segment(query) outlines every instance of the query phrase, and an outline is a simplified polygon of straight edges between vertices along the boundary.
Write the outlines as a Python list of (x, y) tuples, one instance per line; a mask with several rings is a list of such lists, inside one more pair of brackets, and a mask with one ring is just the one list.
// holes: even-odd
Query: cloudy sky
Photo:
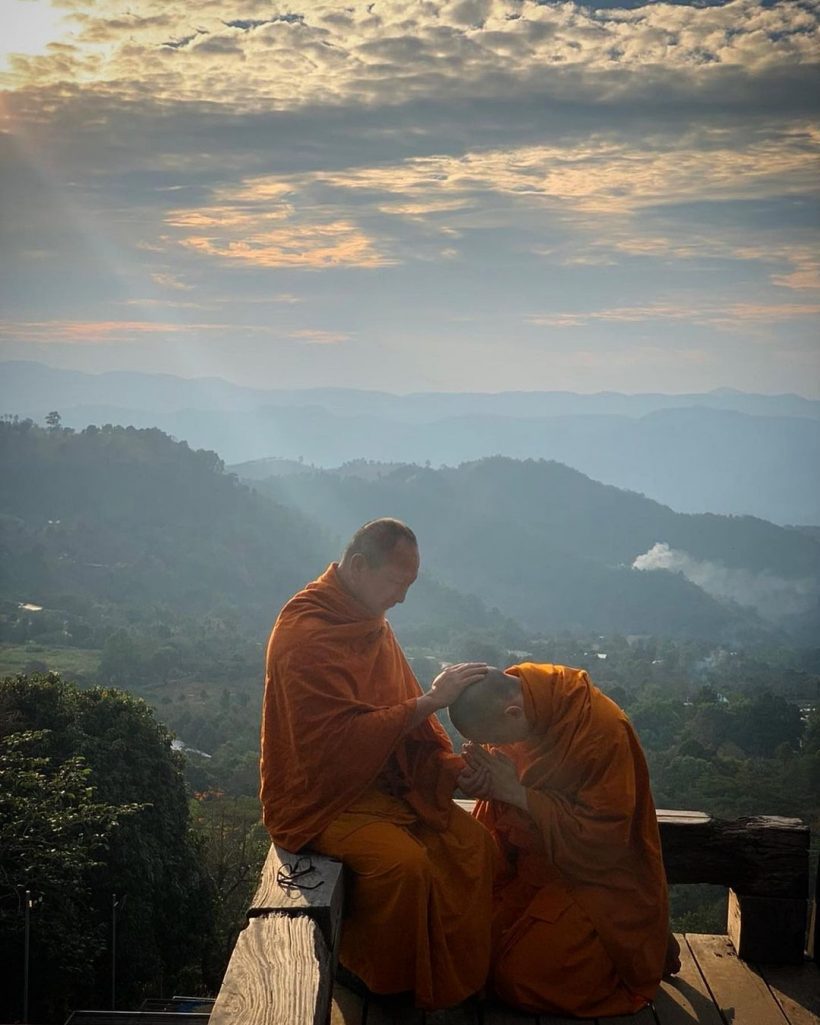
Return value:
[(799, 0), (732, 0), (726, 3), (546, 2), (524, 0), (0, 0), (4, 53), (0, 58), (0, 359), (29, 359), (86, 370), (140, 369), (277, 387), (335, 385), (397, 391), (547, 389), (681, 392), (722, 387), (820, 396), (820, 260), (818, 248), (818, 4)]

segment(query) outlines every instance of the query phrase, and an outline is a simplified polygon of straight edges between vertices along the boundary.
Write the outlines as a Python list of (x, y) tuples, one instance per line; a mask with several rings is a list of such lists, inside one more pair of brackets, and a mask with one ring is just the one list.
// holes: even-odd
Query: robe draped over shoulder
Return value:
[(261, 796), (264, 822), (274, 841), (295, 852), (317, 837), (342, 812), (375, 783), (405, 801), (426, 825), (439, 830), (446, 828), (452, 813), (452, 792), (463, 761), (453, 751), (445, 731), (433, 717), (408, 730), (416, 699), (422, 692), (386, 620), (374, 616), (342, 587), (335, 564), (291, 599), (281, 611), (268, 643), (261, 743)]
[[(521, 978), (521, 1006), (575, 1013), (618, 1014), (635, 1010), (654, 995), (662, 975), (668, 936), (668, 902), (658, 829), (645, 758), (633, 728), (624, 712), (591, 683), (585, 671), (561, 666), (526, 663), (507, 670), (521, 679), (525, 713), (534, 733), (531, 739), (500, 748), (513, 761), (527, 793), (528, 813), (498, 801), (478, 803), (475, 814), (495, 835), (506, 864), (497, 888), (498, 916), (509, 936), (523, 936), (523, 915), (538, 921), (539, 943), (543, 943), (551, 920), (566, 946), (566, 930), (578, 929), (576, 951), (587, 945), (591, 956), (578, 962), (584, 973), (600, 957), (590, 945), (606, 951), (607, 971), (576, 988), (590, 999), (588, 1005), (567, 1006), (567, 971), (555, 983)], [(526, 950), (522, 939), (518, 967), (523, 976), (551, 953)], [(506, 971), (509, 985), (515, 986), (516, 957), (511, 952)], [(575, 906), (562, 920), (562, 903)], [(606, 989), (618, 986), (610, 1001)]]

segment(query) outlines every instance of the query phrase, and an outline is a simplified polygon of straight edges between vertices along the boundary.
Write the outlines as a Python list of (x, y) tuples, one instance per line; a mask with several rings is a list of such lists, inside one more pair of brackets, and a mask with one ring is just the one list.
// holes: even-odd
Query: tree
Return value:
[[(36, 906), (31, 936), (32, 983), (42, 1015), (64, 1017), (63, 995), (69, 992), (93, 992), (93, 965), (104, 951), (105, 935), (86, 912), (91, 895), (90, 877), (125, 817), (138, 811), (138, 805), (117, 805), (98, 800), (95, 788), (90, 783), (91, 771), (82, 755), (61, 760), (38, 754), (49, 742), (49, 730), (12, 732), (0, 738), (0, 958), (10, 978), (22, 978), (24, 920), (20, 909), (27, 890)], [(0, 1015), (15, 1018), (20, 990), (0, 996)]]
[(55, 431), (59, 430), (61, 426), (61, 414), (57, 411), (51, 411), (45, 416), (45, 421), (49, 429)]
[(3, 905), (16, 906), (16, 886), (21, 883), (44, 894), (43, 916), (49, 935), (38, 953), (43, 985), (38, 984), (38, 1019), (53, 1018), (79, 1002), (103, 1003), (107, 998), (110, 974), (108, 943), (112, 893), (129, 895), (127, 907), (118, 921), (117, 991), (123, 1006), (133, 1006), (142, 996), (159, 991), (161, 977), (174, 987), (178, 980), (198, 980), (211, 920), (211, 889), (199, 865), (200, 845), (191, 832), (180, 756), (171, 749), (171, 737), (143, 701), (115, 690), (96, 688), (83, 691), (53, 675), (6, 678), (0, 685), (0, 734), (4, 739), (7, 769), (9, 812), (1, 815), (19, 827), (27, 805), (34, 799), (39, 825), (27, 847), (4, 847), (2, 867)]

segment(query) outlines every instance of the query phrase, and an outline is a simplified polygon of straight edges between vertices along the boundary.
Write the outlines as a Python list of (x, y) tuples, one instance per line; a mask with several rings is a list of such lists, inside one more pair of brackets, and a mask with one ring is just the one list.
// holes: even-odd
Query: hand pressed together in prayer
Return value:
[(518, 807), (527, 811), (526, 789), (519, 781), (517, 771), (511, 760), (499, 750), (490, 751), (478, 744), (469, 741), (461, 748), (467, 767), (458, 780), (459, 786), (468, 796), (480, 799), (495, 799)]

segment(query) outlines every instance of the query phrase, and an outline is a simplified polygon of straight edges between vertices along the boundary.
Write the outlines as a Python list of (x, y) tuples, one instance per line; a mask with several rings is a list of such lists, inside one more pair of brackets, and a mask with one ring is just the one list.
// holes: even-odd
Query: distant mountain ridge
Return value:
[(559, 463), (494, 457), (442, 470), (409, 465), (376, 476), (371, 465), (367, 480), (342, 467), (343, 473), (315, 470), (254, 481), (254, 487), (296, 510), (308, 510), (326, 528), (346, 536), (361, 522), (379, 515), (395, 515), (411, 523), (422, 541), (425, 560), (443, 583), (471, 592), (534, 631), (544, 628), (608, 632), (749, 638), (782, 629), (806, 641), (820, 630), (820, 546), (811, 534), (779, 527), (760, 519), (680, 514), (640, 495), (601, 484)]
[(243, 387), (219, 378), (184, 378), (172, 375), (117, 371), (93, 374), (56, 368), (32, 361), (0, 361), (0, 406), (4, 412), (29, 415), (46, 413), (59, 397), (65, 409), (81, 406), (151, 412), (193, 410), (256, 410), (271, 407), (294, 407), (317, 406), (343, 416), (366, 412), (408, 422), (483, 414), (517, 418), (582, 414), (638, 416), (663, 409), (698, 407), (728, 410), (763, 416), (788, 416), (820, 419), (820, 401), (793, 394), (770, 395), (747, 393), (723, 387), (706, 393), (671, 394), (602, 392), (586, 394), (569, 392), (528, 390), (495, 393), (441, 392), (394, 394), (389, 392), (336, 388), (288, 389)]
[(31, 363), (4, 363), (0, 377), (0, 410), (41, 419), (50, 409), (60, 410), (65, 425), (82, 429), (88, 422), (157, 427), (198, 447), (216, 450), (230, 464), (273, 457), (329, 467), (357, 459), (450, 466), (492, 455), (557, 460), (603, 482), (642, 493), (681, 512), (753, 515), (781, 524), (820, 524), (820, 402), (795, 396), (750, 395), (725, 389), (701, 395), (574, 395), (565, 393), (427, 394), (403, 396), (330, 388), (288, 392), (245, 389), (217, 379), (186, 380), (169, 376), (124, 373), (95, 375), (56, 370)]

